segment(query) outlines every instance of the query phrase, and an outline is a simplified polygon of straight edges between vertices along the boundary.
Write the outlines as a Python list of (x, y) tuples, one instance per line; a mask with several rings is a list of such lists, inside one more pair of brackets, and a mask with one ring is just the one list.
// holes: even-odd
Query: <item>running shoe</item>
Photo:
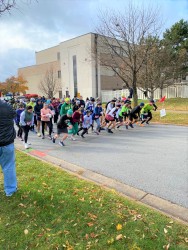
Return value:
[(110, 128), (109, 130), (108, 128), (108, 133), (113, 133)]
[(42, 136), (42, 139), (45, 139), (45, 136)]
[(99, 132), (98, 131), (94, 131), (95, 134), (99, 135)]
[(84, 135), (81, 134), (81, 137), (84, 138), (85, 138)]
[(131, 123), (128, 125), (132, 128), (134, 128), (133, 124)]
[(41, 137), (41, 134), (39, 133), (36, 134), (38, 135), (36, 136)]
[(106, 128), (100, 127), (101, 132), (102, 130), (106, 130), (104, 129)]
[(28, 143), (25, 143), (25, 149), (29, 149), (29, 147)]
[(144, 127), (144, 124), (140, 124), (139, 126)]
[(52, 138), (49, 134), (48, 139), (52, 140)]
[(70, 140), (71, 139), (73, 141), (75, 141), (77, 139), (73, 137), (75, 136), (71, 136)]
[(62, 142), (64, 141), (60, 141), (59, 144), (59, 145), (63, 147), (64, 146), (66, 145)]
[(128, 125), (124, 125), (126, 126), (126, 129), (128, 129)]
[(53, 136), (52, 141), (54, 144), (56, 140)]

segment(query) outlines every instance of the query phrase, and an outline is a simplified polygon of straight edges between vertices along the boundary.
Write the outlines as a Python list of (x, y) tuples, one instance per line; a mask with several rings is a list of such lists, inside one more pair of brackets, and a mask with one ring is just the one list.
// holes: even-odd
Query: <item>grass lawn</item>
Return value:
[(5, 197), (3, 192), (2, 175), (0, 174), (1, 191), (0, 194), (0, 249), (5, 250), (39, 249), (43, 250), (50, 249), (66, 249), (71, 250), (76, 249), (83, 250), (87, 249), (106, 250), (136, 250), (143, 249), (147, 250), (176, 249), (188, 249), (188, 227), (177, 223), (171, 219), (161, 214), (122, 197), (113, 191), (108, 191), (92, 183), (81, 180), (49, 164), (44, 163), (21, 152), (17, 152), (17, 172), (19, 184), (19, 191), (11, 197)]
[[(168, 98), (170, 99), (166, 99), (164, 103), (161, 103), (157, 101), (156, 105), (158, 106), (158, 109), (160, 109), (164, 107), (166, 110), (183, 111), (188, 111), (188, 98)], [(142, 102), (146, 103), (149, 101), (147, 100), (138, 100), (138, 103)]]
[(188, 114), (184, 113), (177, 113), (179, 112), (174, 113), (167, 110), (166, 111), (166, 116), (165, 116), (161, 118), (160, 119), (160, 115), (159, 111), (154, 112), (154, 111), (152, 112), (153, 118), (151, 122), (157, 122), (167, 124), (184, 125), (188, 125)]

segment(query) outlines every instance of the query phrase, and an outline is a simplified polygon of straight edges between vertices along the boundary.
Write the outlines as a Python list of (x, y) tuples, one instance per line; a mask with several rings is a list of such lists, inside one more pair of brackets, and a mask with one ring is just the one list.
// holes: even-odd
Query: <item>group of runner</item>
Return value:
[[(87, 98), (85, 102), (82, 97), (75, 97), (71, 100), (70, 98), (66, 98), (61, 101), (55, 98), (51, 99), (40, 98), (36, 100), (33, 98), (26, 102), (24, 100), (16, 101), (16, 115), (15, 122), (18, 128), (17, 133), (18, 138), (23, 141), (26, 149), (30, 148), (28, 141), (28, 135), (30, 130), (37, 133), (37, 136), (45, 139), (46, 135), (54, 144), (57, 138), (61, 136), (59, 143), (60, 146), (65, 146), (64, 142), (70, 134), (70, 139), (74, 141), (76, 136), (80, 136), (84, 138), (90, 128), (96, 135), (100, 134), (101, 130), (106, 130), (107, 133), (113, 133), (113, 129), (118, 129), (122, 126), (125, 126), (127, 130), (129, 127), (134, 128), (134, 123), (138, 123), (140, 126), (144, 126), (144, 122), (148, 124), (152, 118), (152, 110), (156, 110), (157, 108), (154, 100), (150, 100), (145, 105), (142, 101), (138, 106), (131, 108), (131, 97), (115, 99), (110, 100), (103, 108), (100, 98)], [(57, 126), (57, 132), (53, 136), (54, 129), (53, 127), (56, 122)]]

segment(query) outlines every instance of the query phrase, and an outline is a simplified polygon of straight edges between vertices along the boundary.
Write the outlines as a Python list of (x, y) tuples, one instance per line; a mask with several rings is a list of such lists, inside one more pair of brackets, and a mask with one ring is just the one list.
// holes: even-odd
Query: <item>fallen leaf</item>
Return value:
[(122, 229), (122, 225), (120, 224), (119, 223), (116, 227), (117, 230), (121, 230)]
[(165, 245), (162, 247), (166, 250), (168, 250), (170, 246), (170, 244), (166, 245)]
[(164, 232), (165, 234), (168, 233), (167, 229), (165, 228), (164, 227)]
[(96, 215), (89, 213), (88, 212), (88, 216), (92, 219), (96, 219), (98, 217)]
[(94, 225), (93, 222), (90, 222), (86, 224), (89, 226), (90, 227)]
[(99, 235), (96, 235), (96, 234), (92, 232), (91, 234), (90, 232), (90, 236), (91, 238), (95, 238)]
[(188, 242), (188, 238), (186, 238), (184, 239), (187, 244)]
[(81, 201), (85, 201), (84, 197), (82, 198), (78, 199)]
[(124, 235), (120, 234), (116, 236), (116, 240), (119, 240), (123, 238), (123, 236)]
[(24, 231), (25, 236), (26, 235), (27, 235), (29, 231), (26, 229)]
[(114, 239), (112, 238), (106, 242), (108, 242), (108, 244), (112, 244), (114, 241)]
[(168, 222), (171, 224), (173, 224), (173, 221)]
[(18, 206), (26, 208), (26, 205), (25, 205), (22, 203), (21, 202)]
[(89, 238), (89, 235), (87, 233), (85, 236), (86, 240), (90, 239)]

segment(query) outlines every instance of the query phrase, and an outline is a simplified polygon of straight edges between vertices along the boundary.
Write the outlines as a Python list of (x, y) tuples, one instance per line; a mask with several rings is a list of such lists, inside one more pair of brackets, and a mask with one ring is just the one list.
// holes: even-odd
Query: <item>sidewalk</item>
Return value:
[[(85, 167), (79, 166), (64, 159), (63, 155), (62, 148), (57, 145), (52, 144), (52, 142), (46, 140), (44, 145), (44, 140), (42, 140), (32, 133), (30, 133), (30, 139), (32, 136), (32, 143), (35, 137), (35, 145), (33, 142), (33, 148), (25, 150), (21, 142), (15, 139), (15, 145), (17, 149), (23, 151), (28, 154), (39, 159), (55, 165), (60, 167), (69, 172), (77, 176), (99, 184), (110, 189), (114, 189), (119, 192), (124, 196), (128, 197), (160, 211), (161, 212), (180, 220), (184, 222), (184, 223), (188, 223), (188, 208), (173, 203), (148, 192), (142, 190), (118, 181), (117, 178), (110, 178), (110, 177), (100, 173), (98, 170), (94, 171)], [(72, 148), (76, 148), (80, 147), (80, 150), (82, 150), (82, 145), (87, 141), (78, 141), (73, 145), (71, 145)], [(83, 157), (83, 155), (73, 151), (71, 156), (78, 158)], [(90, 135), (90, 139), (93, 144), (92, 147), (95, 148), (94, 140), (99, 137)], [(68, 145), (65, 150), (70, 153), (71, 148)], [(110, 137), (104, 135), (104, 139), (108, 140)], [(89, 142), (88, 142), (87, 147), (90, 147)], [(66, 144), (69, 144), (68, 140)], [(91, 154), (91, 159), (93, 157)], [(96, 154), (98, 153), (96, 150)]]

